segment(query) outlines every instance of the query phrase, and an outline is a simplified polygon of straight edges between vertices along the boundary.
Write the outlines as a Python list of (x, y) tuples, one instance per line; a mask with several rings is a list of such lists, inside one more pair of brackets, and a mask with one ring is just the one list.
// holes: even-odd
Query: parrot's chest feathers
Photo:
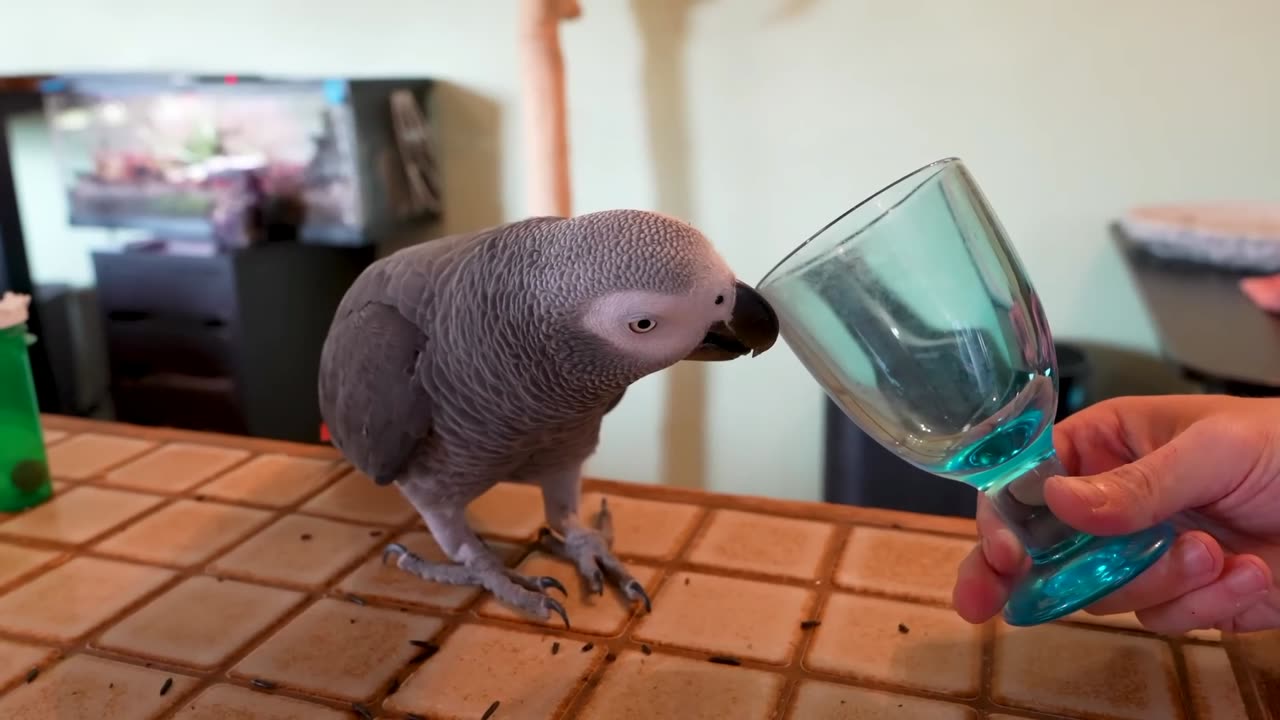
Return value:
[(598, 443), (603, 412), (595, 412), (573, 417), (560, 416), (530, 407), (524, 411), (510, 403), (485, 402), (474, 396), (469, 403), (441, 407), (438, 412), (446, 421), (439, 424), (437, 456), (450, 458), (447, 463), (457, 468), (466, 467), (473, 473), (485, 475), (494, 473), (513, 476), (532, 476), (583, 461), (593, 453)]

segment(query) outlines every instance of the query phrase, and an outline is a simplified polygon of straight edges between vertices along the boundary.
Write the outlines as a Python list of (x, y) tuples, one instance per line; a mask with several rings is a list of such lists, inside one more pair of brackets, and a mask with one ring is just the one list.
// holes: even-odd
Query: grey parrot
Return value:
[(525, 577), (511, 569), (472, 531), (463, 515), (468, 504), (500, 481), (535, 484), (541, 488), (546, 524), (540, 539), (548, 550), (572, 562), (595, 594), (609, 581), (631, 602), (651, 607), (649, 596), (611, 551), (611, 520), (607, 505), (588, 523), (579, 516), (582, 468), (597, 446), (602, 421), (634, 381), (684, 360), (719, 361), (765, 352), (776, 342), (779, 320), (767, 302), (733, 273), (701, 232), (681, 221), (647, 211), (611, 210), (571, 218), (535, 217), (474, 233), (449, 236), (406, 248), (370, 264), (347, 291), (336, 312), (323, 347), (318, 387), (321, 414), (335, 446), (353, 466), (381, 485), (394, 484), (420, 514), (450, 563), (431, 563), (395, 543), (387, 547), (383, 559), (422, 579), (449, 584), (481, 586), (505, 603), (545, 621), (553, 611), (570, 624), (563, 606), (546, 592), (565, 589), (554, 577)]

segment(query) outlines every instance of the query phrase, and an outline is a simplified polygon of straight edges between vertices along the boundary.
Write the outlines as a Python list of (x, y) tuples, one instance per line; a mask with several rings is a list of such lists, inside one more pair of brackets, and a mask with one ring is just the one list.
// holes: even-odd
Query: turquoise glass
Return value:
[(1176, 533), (1167, 523), (1124, 537), (1096, 537), (1076, 531), (1055, 517), (1044, 501), (1043, 484), (1048, 477), (1066, 474), (1051, 440), (1059, 385), (1050, 328), (1035, 291), (993, 210), (960, 159), (945, 159), (916, 170), (846, 212), (793, 251), (767, 275), (757, 288), (778, 313), (782, 336), (825, 391), (862, 430), (899, 457), (938, 476), (966, 483), (986, 494), (1003, 520), (1024, 544), (1032, 560), (1031, 571), (1018, 581), (1003, 612), (1007, 623), (1022, 626), (1040, 624), (1070, 614), (1121, 587), (1153, 564), (1171, 545)]

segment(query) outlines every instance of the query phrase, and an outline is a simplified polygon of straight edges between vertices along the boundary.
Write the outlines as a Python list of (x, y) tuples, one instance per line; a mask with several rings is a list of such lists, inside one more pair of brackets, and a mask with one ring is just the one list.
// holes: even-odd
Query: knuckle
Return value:
[(1159, 491), (1159, 482), (1154, 472), (1148, 465), (1141, 463), (1133, 463), (1116, 468), (1113, 474), (1116, 480), (1113, 488), (1124, 497), (1120, 499), (1136, 503), (1145, 508), (1152, 508)]

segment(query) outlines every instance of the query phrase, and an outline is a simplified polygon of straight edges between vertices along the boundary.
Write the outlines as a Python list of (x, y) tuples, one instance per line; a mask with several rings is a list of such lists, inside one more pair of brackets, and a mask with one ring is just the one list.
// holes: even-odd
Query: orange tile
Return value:
[(979, 689), (982, 655), (980, 627), (970, 625), (950, 610), (873, 597), (836, 593), (829, 598), (804, 662), (806, 668), (858, 680), (963, 697), (976, 697)]
[(1181, 649), (1188, 669), (1187, 684), (1191, 701), (1198, 720), (1247, 720), (1248, 717), (1228, 654), (1220, 647), (1188, 644)]
[(67, 438), (69, 433), (60, 430), (45, 428), (42, 432), (45, 445), (47, 446), (55, 444)]
[[(637, 608), (643, 613), (642, 606), (632, 606), (615, 587), (607, 584), (604, 596), (588, 592), (582, 579), (573, 564), (541, 552), (534, 552), (516, 568), (517, 572), (529, 576), (551, 576), (560, 581), (568, 591), (566, 598), (554, 589), (549, 593), (564, 605), (574, 631), (605, 636), (613, 636), (618, 634)], [(553, 627), (563, 627), (563, 621), (554, 613), (546, 620), (540, 620), (507, 606), (491, 596), (479, 606), (480, 615)], [(654, 579), (658, 574), (658, 569), (628, 562), (628, 571), (652, 593)]]
[(586, 720), (647, 720), (651, 718), (698, 718), (702, 720), (766, 720), (772, 717), (785, 681), (782, 676), (766, 671), (721, 665), (662, 654), (648, 655), (629, 651), (622, 654), (604, 670), (603, 678), (577, 716)]
[(184, 581), (110, 628), (94, 643), (96, 647), (158, 661), (207, 670), (224, 662), (306, 598), (302, 593), (198, 575)]
[(858, 526), (853, 530), (839, 561), (834, 578), (836, 584), (841, 587), (906, 599), (950, 605), (952, 588), (959, 564), (975, 545), (972, 541), (919, 533)]
[(730, 510), (717, 510), (712, 513), (701, 536), (696, 538), (688, 554), (689, 561), (700, 565), (746, 571), (799, 579), (816, 579), (820, 571), (820, 565), (835, 528), (825, 523)]
[(1000, 623), (997, 628), (992, 687), (992, 697), (1002, 704), (1050, 712), (1123, 720), (1155, 720), (1182, 716), (1172, 650), (1161, 639), (1054, 624), (1029, 628), (1012, 628)]
[(653, 601), (653, 614), (640, 616), (632, 634), (636, 639), (719, 655), (726, 655), (784, 665), (795, 653), (801, 638), (800, 624), (812, 610), (815, 594), (802, 588), (697, 573), (677, 572), (665, 580)]
[(1097, 627), (1108, 627), (1138, 631), (1146, 631), (1133, 612), (1105, 615), (1093, 615), (1081, 609), (1061, 619), (1062, 622), (1071, 622), (1089, 625)]
[(59, 552), (23, 547), (0, 542), (0, 589), (21, 578), (29, 575), (48, 565), (61, 556)]
[(393, 525), (398, 525), (417, 516), (417, 512), (395, 486), (380, 486), (363, 474), (354, 471), (344, 476), (334, 484), (305, 503), (301, 509), (305, 512), (358, 522)]
[(466, 511), (466, 518), (471, 528), (478, 534), (516, 541), (532, 539), (537, 531), (546, 522), (540, 488), (532, 485), (509, 483), (499, 483), (469, 505)]
[(40, 671), (48, 660), (54, 656), (55, 651), (51, 648), (22, 644), (0, 639), (0, 693), (24, 680), (33, 669)]
[[(366, 599), (377, 600), (415, 607), (457, 609), (471, 601), (480, 591), (478, 587), (449, 585), (425, 581), (383, 561), (379, 553), (367, 560), (343, 579), (336, 588), (341, 592), (354, 594)], [(402, 544), (412, 552), (430, 562), (445, 562), (449, 561), (429, 533), (420, 529), (400, 535), (395, 541)], [(508, 565), (523, 553), (523, 549), (514, 545), (492, 541), (488, 544)]]
[(128, 521), (161, 503), (164, 499), (158, 496), (86, 486), (74, 488), (27, 512), (0, 524), (0, 533), (15, 536), (67, 544), (78, 544), (92, 539)]
[(173, 716), (175, 720), (349, 720), (353, 717), (350, 713), (285, 697), (272, 695), (226, 684), (217, 684), (200, 693), (194, 700), (188, 702)]
[(850, 720), (977, 720), (977, 714), (971, 709), (962, 705), (825, 682), (807, 680), (801, 682), (791, 701), (787, 720), (820, 720), (826, 718), (840, 718)]
[(54, 642), (70, 642), (82, 637), (172, 578), (175, 573), (164, 569), (85, 557), (77, 557), (0, 597), (0, 630), (16, 635)]
[(184, 567), (202, 563), (267, 523), (273, 516), (269, 511), (207, 501), (203, 502), (180, 499), (98, 543), (94, 548), (99, 552), (145, 562)]
[(236, 665), (231, 674), (244, 679), (260, 678), (297, 691), (342, 701), (365, 701), (373, 696), (420, 651), (410, 640), (430, 641), (444, 624), (440, 619), (392, 610), (362, 606), (330, 599), (321, 599), (265, 641)]
[[(0, 717), (16, 720), (105, 720), (109, 719), (150, 720), (159, 716), (195, 688), (197, 682), (194, 678), (84, 655), (77, 655), (59, 663), (30, 683), (21, 685), (0, 699)], [(170, 686), (161, 694), (167, 682)]]
[(243, 449), (223, 448), (183, 443), (172, 443), (106, 473), (104, 480), (105, 484), (150, 492), (179, 493), (196, 486), (248, 457), (249, 453)]
[(217, 478), (200, 489), (200, 495), (235, 502), (241, 502), (277, 508), (294, 504), (324, 486), (334, 465), (333, 461), (274, 454), (266, 454), (257, 457)]
[(155, 442), (140, 439), (90, 433), (85, 433), (56, 444), (48, 449), (48, 457), (52, 473), (55, 477), (73, 480), (83, 480), (99, 475), (113, 466), (126, 461), (155, 447)]
[(606, 497), (614, 528), (614, 539), (612, 550), (621, 557), (634, 557), (664, 561), (673, 559), (695, 528), (704, 511), (699, 506), (655, 501), (610, 494), (588, 493), (582, 498), (581, 511), (584, 522), (592, 523), (600, 508), (602, 498)]
[(378, 545), (386, 541), (381, 529), (344, 523), (320, 518), (290, 515), (270, 525), (233, 549), (210, 566), (213, 573), (315, 589), (332, 579)]
[[(384, 701), (383, 708), (394, 713), (414, 713), (435, 719), (468, 720), (480, 717), (495, 700), (501, 704), (495, 718), (524, 718), (535, 720), (555, 718), (573, 697), (605, 651), (599, 645), (584, 653), (582, 644), (544, 634), (464, 624), (445, 639), (439, 652), (413, 673), (396, 692)], [(550, 653), (553, 641), (562, 645), (557, 655)]]

